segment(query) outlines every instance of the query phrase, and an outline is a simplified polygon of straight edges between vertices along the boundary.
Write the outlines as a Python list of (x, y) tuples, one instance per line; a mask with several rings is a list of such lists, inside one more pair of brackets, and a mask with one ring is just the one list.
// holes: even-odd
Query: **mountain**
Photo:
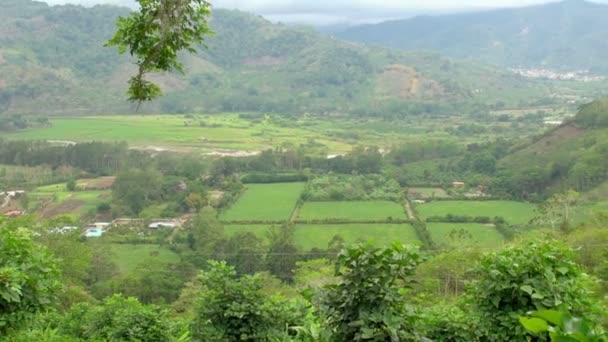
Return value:
[[(175, 113), (198, 112), (249, 111), (294, 113), (382, 115), (398, 116), (439, 112), (474, 111), (485, 106), (500, 106), (533, 105), (556, 93), (553, 84), (529, 80), (502, 69), (443, 57), (437, 53), (395, 51), (337, 40), (310, 29), (274, 24), (258, 16), (237, 11), (215, 10), (210, 26), (217, 33), (206, 41), (207, 49), (201, 48), (199, 54), (183, 55), (186, 74), (165, 74), (152, 76), (166, 93), (162, 99), (143, 106), (142, 112), (168, 112)], [(126, 80), (136, 71), (128, 56), (119, 56), (116, 51), (102, 46), (113, 35), (115, 18), (128, 14), (128, 9), (110, 6), (83, 7), (70, 5), (52, 6), (29, 0), (0, 0), (0, 112), (7, 114), (76, 115), (134, 112), (135, 106), (125, 101)]]
[(511, 67), (547, 68), (561, 70), (589, 70), (594, 73), (608, 74), (608, 22), (608, 5), (593, 3), (580, 0), (567, 0), (562, 2), (530, 7), (438, 16), (421, 16), (404, 20), (391, 21), (373, 25), (358, 26), (339, 33), (338, 37), (349, 40), (376, 44), (392, 48), (433, 50), (452, 57), (469, 59), (492, 64)]

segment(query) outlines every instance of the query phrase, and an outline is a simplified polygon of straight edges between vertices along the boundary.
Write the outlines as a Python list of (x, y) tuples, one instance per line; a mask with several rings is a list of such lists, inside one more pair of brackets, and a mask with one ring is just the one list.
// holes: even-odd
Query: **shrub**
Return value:
[(518, 318), (530, 311), (556, 308), (562, 308), (582, 317), (588, 317), (593, 308), (592, 301), (584, 283), (584, 275), (579, 267), (574, 261), (574, 255), (570, 249), (557, 242), (545, 242), (541, 243), (531, 243), (521, 246), (513, 247), (497, 253), (492, 253), (483, 258), (476, 269), (478, 279), (469, 290), (470, 300), (480, 317), (479, 333), (493, 341), (524, 341), (531, 336), (519, 323)]
[(407, 288), (411, 285), (416, 266), (421, 262), (421, 257), (417, 249), (407, 248), (402, 245), (395, 244), (392, 248), (376, 248), (369, 245), (359, 245), (343, 250), (338, 257), (335, 276), (339, 277), (338, 283), (325, 286), (325, 298), (323, 306), (327, 326), (333, 333), (333, 341), (341, 342), (352, 341), (396, 341), (414, 338), (414, 317), (405, 304), (405, 299), (401, 294), (400, 289)]

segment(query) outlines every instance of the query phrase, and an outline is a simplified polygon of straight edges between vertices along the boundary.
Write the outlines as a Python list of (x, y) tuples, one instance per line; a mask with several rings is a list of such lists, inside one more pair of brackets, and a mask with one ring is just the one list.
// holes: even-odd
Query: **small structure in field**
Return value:
[(79, 227), (73, 226), (63, 226), (65, 227), (57, 228), (52, 228), (48, 230), (50, 233), (59, 234), (66, 234), (79, 229)]
[(454, 181), (453, 183), (452, 181), (452, 186), (455, 188), (462, 188), (466, 185), (464, 184), (466, 183), (458, 181)]
[(91, 226), (101, 230), (104, 230), (111, 226), (112, 223), (108, 222), (94, 222), (96, 223), (92, 223)]
[(424, 200), (414, 200), (413, 203), (416, 204), (426, 204), (426, 201)]
[(148, 226), (149, 229), (159, 229), (168, 228), (172, 229), (176, 228), (181, 227), (181, 222), (178, 220), (153, 220)]
[(99, 229), (94, 227), (90, 227), (85, 230), (84, 236), (88, 238), (95, 238), (100, 237), (106, 232), (102, 229)]

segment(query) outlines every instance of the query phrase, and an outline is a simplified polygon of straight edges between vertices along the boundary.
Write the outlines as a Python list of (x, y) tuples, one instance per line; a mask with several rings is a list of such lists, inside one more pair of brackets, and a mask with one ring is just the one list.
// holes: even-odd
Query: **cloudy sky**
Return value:
[[(372, 22), (376, 22), (389, 19), (402, 18), (420, 14), (430, 14), (503, 7), (515, 7), (550, 2), (550, 0), (415, 0), (211, 0), (214, 7), (236, 9), (257, 13), (275, 21), (303, 23), (316, 25), (349, 24)], [(134, 0), (44, 0), (50, 4), (76, 3), (89, 6), (100, 3), (134, 6)], [(608, 0), (595, 0), (599, 2), (608, 2)]]

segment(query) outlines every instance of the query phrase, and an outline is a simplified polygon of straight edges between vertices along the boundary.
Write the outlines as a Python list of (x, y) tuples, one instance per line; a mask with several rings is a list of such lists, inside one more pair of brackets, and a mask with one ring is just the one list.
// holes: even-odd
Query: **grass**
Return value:
[(214, 149), (219, 148), (243, 150), (262, 150), (285, 144), (301, 145), (312, 139), (325, 145), (332, 151), (345, 152), (351, 150), (351, 145), (340, 140), (327, 137), (320, 133), (303, 128), (289, 127), (281, 127), (267, 120), (253, 122), (242, 119), (236, 114), (213, 115), (188, 118), (180, 115), (144, 115), (100, 116), (51, 119), (52, 126), (34, 128), (6, 135), (10, 138), (20, 139), (84, 141), (126, 141), (130, 144), (141, 146), (150, 145), (183, 149), (202, 148)]
[(245, 191), (233, 206), (223, 213), (219, 218), (224, 221), (249, 221), (253, 220), (276, 221), (287, 221), (289, 218), (304, 187), (304, 183), (277, 183), (273, 184), (248, 184)]
[(391, 217), (394, 219), (406, 219), (402, 206), (398, 203), (386, 201), (351, 201), (335, 202), (330, 201), (326, 202), (306, 202), (301, 209), (299, 216), (300, 220), (344, 219), (349, 220), (385, 220)]
[(156, 245), (146, 245), (140, 244), (136, 245), (126, 244), (111, 244), (110, 247), (112, 254), (112, 259), (116, 264), (121, 274), (126, 275), (131, 273), (140, 265), (154, 261), (158, 261), (166, 264), (179, 262), (179, 256), (170, 250)]
[(427, 188), (417, 187), (413, 187), (408, 189), (408, 196), (415, 198), (424, 198), (422, 199), (431, 198), (450, 198), (449, 194), (442, 188)]
[[(361, 241), (370, 241), (376, 245), (386, 245), (396, 241), (408, 244), (421, 244), (413, 228), (407, 224), (337, 224), (335, 225), (297, 225), (295, 231), (295, 240), (298, 247), (305, 251), (315, 248), (326, 249), (333, 236), (340, 235), (348, 245)], [(270, 227), (267, 225), (228, 225), (224, 228), (227, 236), (232, 236), (244, 232), (252, 232), (262, 239), (266, 239), (266, 233)]]
[[(474, 245), (481, 247), (496, 247), (503, 243), (504, 238), (494, 227), (480, 224), (462, 223), (428, 223), (427, 228), (429, 231), (434, 242), (440, 245), (445, 245), (457, 248), (462, 246), (462, 244), (472, 243)], [(472, 236), (472, 240), (466, 240), (462, 241), (457, 239), (451, 239), (450, 234), (455, 230), (460, 230), (463, 229)]]
[(474, 216), (503, 217), (508, 223), (515, 224), (527, 224), (535, 215), (534, 211), (535, 207), (533, 204), (513, 201), (435, 201), (430, 203), (416, 206), (416, 209), (422, 217), (441, 216), (445, 216), (449, 214), (464, 216)]
[(295, 240), (300, 248), (304, 250), (309, 250), (313, 248), (327, 248), (329, 243), (334, 236), (338, 235), (342, 237), (348, 245), (359, 242), (365, 242), (369, 241), (378, 246), (385, 245), (389, 245), (396, 241), (408, 244), (420, 244), (420, 243), (412, 226), (408, 224), (341, 224), (339, 225), (297, 225), (295, 233)]

